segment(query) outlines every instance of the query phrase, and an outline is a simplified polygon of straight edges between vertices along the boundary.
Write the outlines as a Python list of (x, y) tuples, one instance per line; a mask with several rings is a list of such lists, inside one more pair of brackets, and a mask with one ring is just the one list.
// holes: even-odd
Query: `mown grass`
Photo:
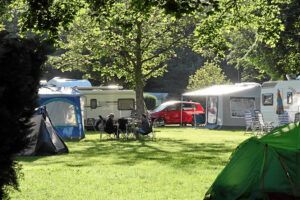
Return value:
[(78, 199), (133, 200), (137, 199), (150, 200), (166, 200), (170, 199), (187, 200), (202, 199), (205, 193), (217, 175), (226, 164), (231, 153), (237, 145), (248, 137), (239, 131), (213, 131), (204, 129), (180, 128), (173, 127), (156, 129), (157, 139), (153, 141), (148, 139), (138, 141), (134, 140), (103, 140), (99, 141), (99, 134), (87, 133), (85, 139), (79, 142), (66, 142), (71, 153), (65, 155), (42, 157), (23, 157), (18, 159), (22, 165), (24, 177), (20, 181), (20, 192), (15, 191), (11, 192), (12, 199), (36, 200), (47, 199), (73, 200)]

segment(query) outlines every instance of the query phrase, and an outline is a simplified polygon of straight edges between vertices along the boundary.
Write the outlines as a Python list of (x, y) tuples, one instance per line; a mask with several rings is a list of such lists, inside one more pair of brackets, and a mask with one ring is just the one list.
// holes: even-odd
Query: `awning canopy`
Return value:
[(41, 97), (52, 96), (50, 97), (57, 96), (81, 96), (81, 95), (76, 89), (69, 87), (40, 87), (38, 93), (40, 97)]
[(202, 89), (194, 91), (188, 92), (181, 94), (184, 96), (219, 96), (236, 93), (254, 88), (260, 86), (260, 84), (256, 83), (235, 83), (237, 84), (220, 85), (216, 85), (212, 86)]

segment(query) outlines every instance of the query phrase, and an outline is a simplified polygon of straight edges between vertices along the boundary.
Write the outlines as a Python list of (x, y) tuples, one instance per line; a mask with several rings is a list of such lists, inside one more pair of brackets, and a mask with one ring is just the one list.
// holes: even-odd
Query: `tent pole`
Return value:
[(182, 128), (182, 107), (183, 95), (181, 95), (181, 104), (180, 108), (181, 106), (180, 119), (180, 125)]
[(205, 114), (205, 126), (207, 126), (208, 112), (208, 108), (207, 110), (208, 106), (207, 107), (208, 100), (208, 96), (204, 97), (206, 98), (206, 104), (205, 111), (206, 109)]

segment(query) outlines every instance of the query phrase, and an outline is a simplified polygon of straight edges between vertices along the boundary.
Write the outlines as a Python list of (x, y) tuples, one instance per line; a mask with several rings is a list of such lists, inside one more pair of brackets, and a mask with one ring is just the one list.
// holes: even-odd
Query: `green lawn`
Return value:
[(20, 182), (20, 192), (11, 192), (12, 199), (32, 200), (49, 199), (64, 199), (73, 200), (77, 199), (132, 200), (138, 199), (149, 200), (166, 200), (170, 199), (187, 200), (202, 199), (206, 191), (227, 162), (231, 153), (239, 143), (249, 137), (241, 131), (212, 131), (204, 129), (184, 128), (174, 128), (156, 129), (157, 138), (154, 142), (148, 139), (140, 141), (131, 140), (127, 141), (99, 140), (99, 134), (87, 133), (85, 139), (79, 142), (67, 142), (70, 152), (69, 154), (57, 156), (20, 158), (23, 169), (23, 178)]

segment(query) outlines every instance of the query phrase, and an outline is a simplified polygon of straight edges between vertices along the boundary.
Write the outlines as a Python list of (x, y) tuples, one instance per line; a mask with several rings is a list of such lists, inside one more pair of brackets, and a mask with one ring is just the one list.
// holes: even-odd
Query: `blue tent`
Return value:
[(85, 137), (84, 133), (83, 116), (82, 118), (83, 106), (81, 103), (80, 96), (79, 92), (71, 88), (44, 87), (39, 89), (39, 101), (40, 105), (45, 105), (48, 113), (52, 122), (58, 133), (63, 139), (72, 140), (79, 140)]

